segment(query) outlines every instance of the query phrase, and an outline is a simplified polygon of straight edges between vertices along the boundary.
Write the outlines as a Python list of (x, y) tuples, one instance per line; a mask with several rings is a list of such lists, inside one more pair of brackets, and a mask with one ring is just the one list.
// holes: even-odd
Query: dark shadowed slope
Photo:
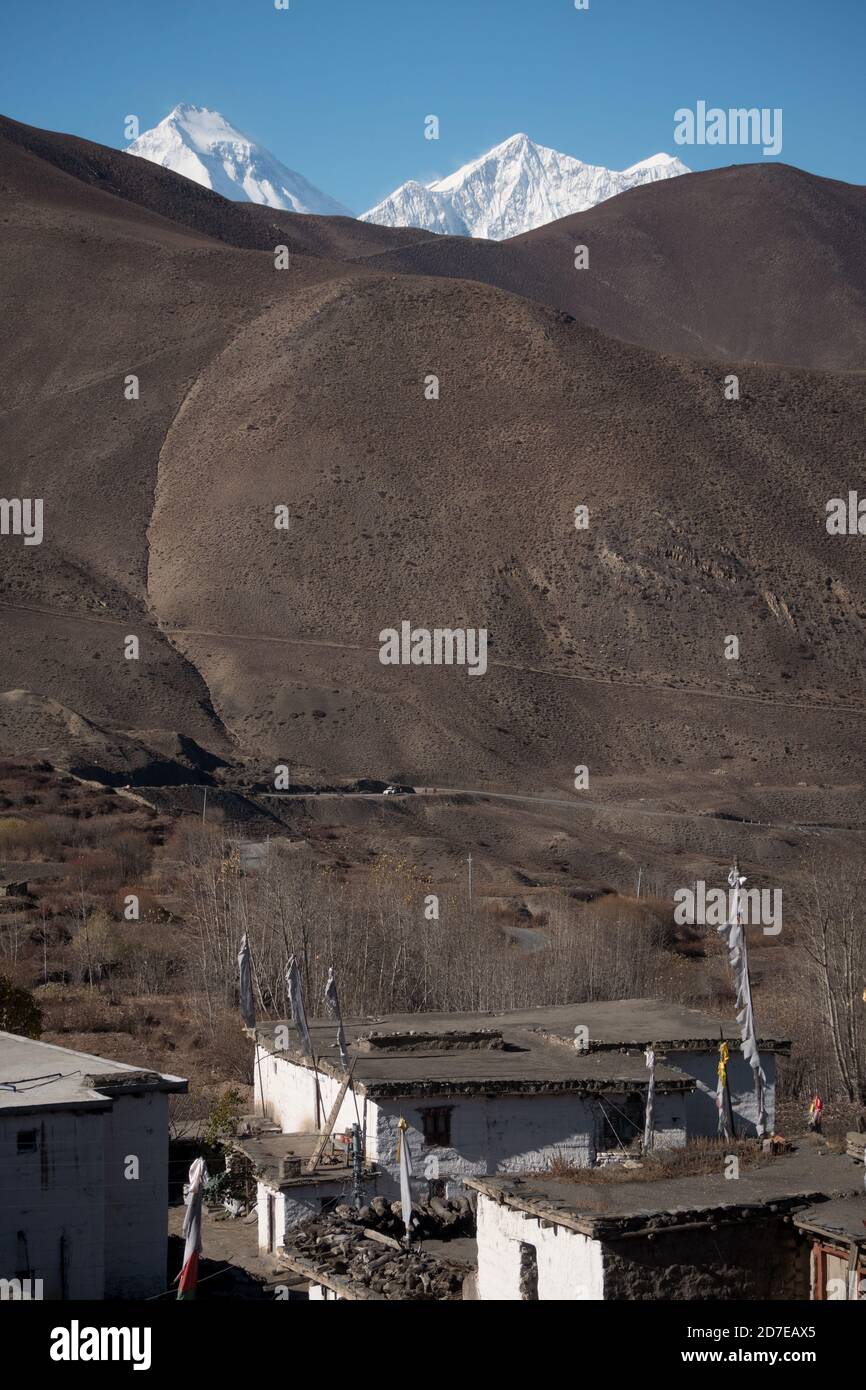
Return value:
[[(428, 234), (414, 229), (375, 228), (350, 218), (327, 218), (294, 214), (242, 202), (232, 202), (186, 178), (143, 159), (74, 136), (42, 130), (0, 117), (0, 158), (9, 186), (32, 195), (38, 191), (46, 199), (78, 202), (98, 208), (88, 194), (107, 194), (127, 205), (126, 214), (138, 219), (155, 214), (192, 232), (243, 249), (272, 250), (277, 243), (287, 244), (293, 252), (337, 258), (347, 255), (365, 255), (427, 239)], [(54, 170), (69, 176), (69, 182), (61, 185), (54, 176)], [(105, 203), (99, 211), (108, 216)], [(125, 215), (118, 204), (117, 216)]]
[(577, 273), (567, 308), (609, 333), (665, 351), (791, 364), (826, 369), (862, 369), (866, 364), (866, 188), (817, 177), (784, 164), (735, 165), (633, 190), (584, 213), (530, 233), (512, 242), (553, 276), (572, 261), (575, 243), (589, 246), (592, 273)]
[[(860, 370), (866, 363), (866, 190), (777, 165), (740, 165), (677, 178), (630, 191), (597, 206), (501, 244), (439, 237), (379, 254), (377, 265), (406, 272), (475, 278), (558, 307), (614, 336), (661, 351), (705, 358), (775, 362), (823, 369)], [(575, 270), (575, 248), (583, 244), (589, 249), (589, 269)]]
[[(568, 312), (609, 334), (656, 350), (718, 360), (766, 361), (831, 370), (858, 370), (866, 365), (866, 188), (810, 175), (784, 164), (741, 164), (648, 185), (504, 243), (431, 235), (416, 228), (384, 228), (345, 218), (308, 217), (226, 200), (173, 172), (100, 145), (0, 118), (0, 146), (30, 154), (24, 171), (32, 186), (40, 184), (39, 163), (67, 173), (81, 195), (96, 189), (137, 210), (159, 215), (192, 232), (248, 249), (271, 250), (280, 242), (297, 254), (368, 263), (386, 271), (480, 280)], [(589, 270), (574, 270), (574, 248), (588, 245)]]
[[(272, 255), (239, 250), (165, 216), (167, 202), (159, 196), (155, 212), (109, 190), (110, 179), (93, 174), (104, 154), (106, 170), (115, 159), (125, 174), (152, 166), (75, 141), (66, 152), (62, 137), (51, 137), (57, 158), (49, 162), (16, 141), (0, 140), (3, 216), (0, 227), (4, 312), (0, 321), (0, 403), (4, 432), (3, 497), (43, 498), (45, 535), (41, 546), (25, 546), (19, 536), (0, 539), (0, 629), (3, 690), (30, 692), (2, 705), (0, 720), (12, 749), (56, 740), (57, 710), (40, 702), (47, 697), (64, 711), (59, 723), (87, 743), (106, 725), (127, 729), (178, 730), (222, 746), (225, 736), (198, 671), (183, 660), (153, 621), (147, 593), (147, 540), (160, 448), (176, 413), (203, 368), (247, 320), (308, 279), (335, 273), (327, 261), (294, 256), (291, 274), (275, 272)], [(154, 168), (155, 186), (202, 192), (205, 206), (234, 207), (182, 179)], [(127, 635), (140, 639), (141, 659), (129, 662), (121, 656)], [(94, 150), (87, 182), (61, 166), (74, 167)], [(127, 377), (138, 378), (138, 399), (126, 399)]]
[[(13, 146), (30, 155), (26, 177), (40, 183), (39, 164), (67, 173), (83, 192), (99, 190), (199, 234), (245, 249), (270, 250), (283, 243), (294, 253), (336, 260), (361, 261), (380, 270), (478, 280), (562, 309), (618, 338), (660, 351), (719, 360), (762, 361), (824, 369), (859, 370), (866, 365), (866, 189), (812, 175), (783, 164), (737, 165), (650, 184), (505, 243), (437, 236), (413, 228), (380, 228), (351, 219), (304, 216), (228, 200), (170, 171), (103, 146), (0, 118), (0, 144), (7, 160)], [(576, 245), (589, 247), (589, 269), (578, 271), (574, 265)]]

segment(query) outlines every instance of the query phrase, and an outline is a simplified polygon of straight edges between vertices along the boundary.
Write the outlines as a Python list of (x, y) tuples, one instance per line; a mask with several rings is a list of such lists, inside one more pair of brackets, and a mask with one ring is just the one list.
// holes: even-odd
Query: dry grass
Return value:
[(598, 1168), (585, 1168), (575, 1167), (561, 1159), (554, 1160), (542, 1175), (578, 1184), (642, 1183), (667, 1178), (719, 1173), (728, 1155), (736, 1155), (742, 1168), (754, 1167), (769, 1161), (756, 1140), (729, 1141), (703, 1138), (690, 1141), (684, 1148), (661, 1150), (634, 1160), (640, 1165), (627, 1168), (617, 1163)]

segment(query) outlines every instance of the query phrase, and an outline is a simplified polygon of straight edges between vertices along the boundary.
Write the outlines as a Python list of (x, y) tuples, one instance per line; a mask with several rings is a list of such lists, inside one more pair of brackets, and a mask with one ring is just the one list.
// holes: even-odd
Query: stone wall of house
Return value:
[(658, 1235), (651, 1241), (641, 1236), (603, 1244), (604, 1298), (624, 1300), (760, 1300), (809, 1299), (809, 1246), (780, 1215), (758, 1220), (746, 1220), (710, 1231), (706, 1227)]
[[(524, 1301), (537, 1295), (539, 1301), (609, 1300), (640, 1301), (808, 1300), (810, 1288), (809, 1244), (780, 1215), (745, 1221), (711, 1231), (705, 1227), (657, 1235), (652, 1241), (643, 1236), (599, 1242), (559, 1224), (545, 1225), (536, 1217), (479, 1193), (477, 1203), (478, 1299)], [(534, 1247), (534, 1260), (527, 1259), (527, 1247)]]
[[(477, 1298), (489, 1301), (524, 1301), (536, 1297), (540, 1301), (567, 1300), (600, 1300), (603, 1296), (602, 1247), (598, 1242), (569, 1229), (555, 1225), (543, 1226), (538, 1219), (478, 1193), (477, 1206), (477, 1233), (478, 1247)], [(527, 1245), (535, 1248), (535, 1261), (527, 1260)]]

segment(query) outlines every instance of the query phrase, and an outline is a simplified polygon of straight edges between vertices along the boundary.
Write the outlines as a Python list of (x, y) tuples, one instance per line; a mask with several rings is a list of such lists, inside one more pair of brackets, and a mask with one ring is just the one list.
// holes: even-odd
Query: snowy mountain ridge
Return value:
[(353, 216), (349, 210), (312, 185), (300, 174), (286, 167), (271, 154), (232, 126), (220, 113), (198, 106), (178, 104), (158, 125), (143, 133), (127, 147), (127, 153), (144, 158), (171, 170), (232, 200), (247, 201), (293, 212)]
[(633, 187), (690, 172), (678, 158), (660, 152), (620, 172), (592, 165), (533, 142), (526, 134), (520, 132), (449, 175), (428, 185), (409, 180), (376, 206), (361, 215), (360, 220), (387, 226), (416, 226), (435, 232), (499, 240), (515, 236), (567, 215), (584, 210)]
[[(391, 227), (411, 226), (438, 233), (503, 240), (588, 208), (639, 185), (690, 172), (679, 159), (660, 152), (620, 172), (592, 165), (533, 142), (525, 133), (518, 133), (445, 177), (426, 184), (409, 179), (375, 207), (362, 214), (359, 220)], [(352, 216), (351, 212), (231, 125), (218, 111), (180, 103), (159, 123), (129, 144), (126, 153), (150, 160), (228, 198), (301, 213)]]

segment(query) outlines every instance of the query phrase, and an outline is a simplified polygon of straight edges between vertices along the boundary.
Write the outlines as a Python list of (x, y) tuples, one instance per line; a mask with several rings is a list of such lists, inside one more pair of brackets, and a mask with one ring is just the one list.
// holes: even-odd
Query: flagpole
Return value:
[[(322, 1101), (318, 1073), (318, 1062), (307, 1023), (299, 971), (294, 953), (290, 953), (286, 973), (286, 985), (290, 1012), (301, 1042), (301, 1052), (311, 1060), (314, 1079), (316, 1106), (316, 1130), (322, 1129), (325, 1116), (324, 1106)], [(299, 1015), (303, 1015), (303, 1021), (297, 1016), (291, 990), (292, 980), (295, 980)], [(288, 952), (288, 940), (283, 926), (284, 941)]]
[(654, 1131), (655, 1068), (656, 1063), (655, 1050), (648, 1047), (645, 1051), (646, 1066), (649, 1072), (645, 1116), (644, 1138), (643, 1143), (644, 1152), (649, 1152), (652, 1147)]
[[(255, 1012), (253, 1002), (253, 1018), (252, 1029), (256, 1066), (258, 1071), (261, 1114), (265, 1115), (264, 1089), (260, 1053), (257, 1036)], [(242, 947), (238, 957), (240, 966), (244, 944), (248, 953), (251, 975), (256, 984), (263, 1013), (265, 1012), (264, 1002), (253, 955), (247, 934), (245, 932), (242, 939)], [(250, 1029), (243, 1019), (247, 1032)], [(241, 990), (243, 990), (243, 981), (241, 981)]]
[(405, 1118), (401, 1116), (398, 1122), (398, 1162), (400, 1178), (401, 1206), (401, 1212), (405, 1229), (405, 1240), (409, 1242), (411, 1226), (412, 1202), (410, 1179), (412, 1170), (410, 1156), (406, 1136), (408, 1128)]

